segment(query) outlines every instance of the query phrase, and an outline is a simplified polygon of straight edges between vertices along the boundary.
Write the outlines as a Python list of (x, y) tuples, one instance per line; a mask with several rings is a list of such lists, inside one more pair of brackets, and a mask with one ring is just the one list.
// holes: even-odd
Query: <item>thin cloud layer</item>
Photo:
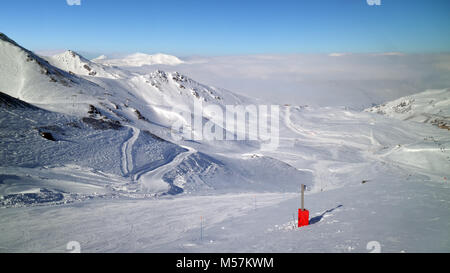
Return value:
[[(177, 70), (201, 82), (229, 89), (235, 92), (282, 104), (305, 104), (323, 106), (346, 106), (359, 109), (430, 89), (450, 87), (450, 54), (416, 54), (387, 53), (383, 54), (356, 54), (330, 55), (320, 54), (235, 56), (190, 58), (185, 64), (174, 67), (157, 66), (170, 71)], [(157, 69), (153, 66), (144, 69)]]
[(67, 4), (70, 6), (75, 6), (73, 5), (80, 6), (81, 4), (81, 0), (66, 0)]

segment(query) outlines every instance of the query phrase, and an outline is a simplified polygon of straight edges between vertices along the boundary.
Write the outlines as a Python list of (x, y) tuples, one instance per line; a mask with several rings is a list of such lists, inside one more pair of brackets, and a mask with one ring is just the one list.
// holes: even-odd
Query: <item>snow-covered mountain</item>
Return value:
[(30, 102), (41, 102), (45, 103), (47, 99), (51, 96), (54, 101), (65, 97), (65, 90), (74, 86), (82, 83), (82, 79), (70, 74), (67, 72), (56, 68), (43, 59), (31, 52), (23, 48), (3, 34), (0, 34), (0, 53), (1, 59), (0, 68), (1, 72), (0, 77), (0, 90), (5, 93), (17, 98)]
[(85, 76), (99, 77), (112, 78), (116, 78), (116, 76), (111, 70), (104, 67), (88, 60), (83, 57), (74, 51), (69, 50), (65, 52), (57, 55), (55, 55), (47, 58), (50, 64), (61, 69), (70, 73)]
[(146, 65), (152, 65), (159, 64), (175, 66), (185, 62), (174, 56), (160, 53), (152, 55), (141, 53), (136, 53), (124, 57), (124, 58), (109, 59), (104, 55), (94, 59), (92, 61), (97, 63), (110, 66), (129, 67), (140, 67)]
[[(237, 171), (232, 165), (226, 164), (227, 158), (188, 147), (183, 143), (171, 143), (172, 124), (181, 118), (174, 110), (192, 111), (196, 101), (220, 106), (241, 104), (250, 100), (225, 90), (204, 85), (176, 72), (170, 73), (159, 70), (143, 75), (93, 63), (72, 51), (48, 58), (48, 61), (23, 48), (3, 35), (0, 52), (2, 85), (0, 89), (6, 101), (16, 98), (21, 102), (35, 104), (40, 110), (0, 108), (3, 121), (9, 125), (3, 131), (4, 139), (9, 139), (2, 148), (11, 152), (4, 154), (1, 162), (4, 172), (17, 168), (12, 172), (19, 176), (27, 167), (52, 169), (61, 168), (61, 174), (76, 169), (93, 174), (100, 172), (114, 181), (122, 181), (115, 184), (105, 183), (102, 191), (111, 194), (144, 194), (155, 195), (214, 190), (229, 191), (243, 190), (262, 191), (269, 190), (290, 191), (298, 189), (297, 182), (289, 180), (294, 176), (311, 181), (311, 175), (286, 164), (279, 164), (273, 158), (274, 170), (291, 173), (276, 184), (261, 176), (249, 176), (245, 174), (246, 168), (256, 168), (252, 164)], [(42, 188), (54, 190), (63, 190), (65, 186), (52, 184)], [(3, 194), (19, 194), (24, 191), (16, 192), (6, 187)], [(259, 160), (257, 165), (263, 166), (266, 162)], [(93, 183), (88, 178), (82, 185)], [(73, 176), (69, 181), (79, 183)], [(18, 132), (22, 132), (19, 137), (14, 137)], [(244, 181), (237, 184), (231, 181)], [(256, 181), (259, 187), (252, 186)]]
[(417, 94), (405, 97), (377, 106), (367, 109), (366, 111), (380, 114), (399, 119), (419, 122), (430, 123), (440, 127), (440, 128), (450, 130), (450, 89), (444, 89), (442, 90), (430, 90)]
[[(111, 66), (104, 57), (91, 62), (72, 51), (45, 59), (22, 47), (5, 35), (0, 33), (0, 208), (0, 247), (0, 251), (15, 252), (66, 251), (68, 241), (79, 241), (83, 252), (187, 252), (262, 252), (366, 252), (370, 242), (376, 240), (384, 252), (417, 251), (448, 252), (450, 248), (448, 233), (450, 202), (450, 136), (448, 131), (423, 122), (448, 117), (448, 90), (430, 91), (383, 105), (365, 113), (344, 108), (279, 105), (278, 146), (270, 150), (264, 149), (260, 140), (235, 141), (175, 139), (171, 125), (180, 121), (188, 123), (178, 111), (192, 113), (194, 104), (215, 105), (221, 109), (230, 105), (257, 105), (255, 99), (237, 95), (227, 90), (202, 84), (185, 75), (144, 67), (137, 72), (126, 65)], [(310, 227), (295, 229), (301, 183), (307, 185), (306, 206), (311, 212)], [(198, 238), (200, 219), (205, 219), (202, 240)], [(212, 112), (202, 116), (202, 124), (212, 121)], [(141, 61), (137, 56), (131, 66), (139, 65)], [(202, 133), (191, 127), (194, 134)], [(249, 119), (249, 126), (256, 125)]]

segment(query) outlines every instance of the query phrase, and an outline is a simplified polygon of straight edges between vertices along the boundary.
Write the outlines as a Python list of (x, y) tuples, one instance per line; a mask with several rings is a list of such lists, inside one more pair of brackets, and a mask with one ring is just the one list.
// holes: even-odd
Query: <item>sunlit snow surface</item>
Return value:
[[(126, 69), (91, 62), (71, 51), (44, 61), (3, 36), (0, 42), (0, 92), (6, 93), (0, 99), (0, 252), (67, 252), (67, 242), (80, 242), (82, 252), (369, 252), (366, 245), (372, 241), (380, 242), (382, 252), (450, 252), (450, 131), (421, 117), (431, 115), (447, 119), (449, 90), (429, 91), (407, 99), (415, 106), (403, 106), (404, 98), (371, 111), (376, 113), (352, 111), (345, 108), (321, 108), (285, 105), (280, 107), (280, 145), (273, 151), (261, 150), (260, 143), (253, 141), (173, 141), (170, 124), (182, 118), (172, 112), (174, 108), (192, 110), (195, 99), (220, 106), (257, 103), (253, 100), (222, 89), (206, 86), (178, 73), (151, 70), (137, 73)], [(302, 183), (307, 185), (306, 206), (311, 212), (311, 225), (301, 229), (295, 228), (295, 218), (300, 202), (298, 194)], [(408, 108), (408, 117), (397, 115), (400, 108)], [(200, 216), (205, 220), (202, 241), (200, 235)], [(47, 140), (39, 134), (50, 132), (55, 141)]]

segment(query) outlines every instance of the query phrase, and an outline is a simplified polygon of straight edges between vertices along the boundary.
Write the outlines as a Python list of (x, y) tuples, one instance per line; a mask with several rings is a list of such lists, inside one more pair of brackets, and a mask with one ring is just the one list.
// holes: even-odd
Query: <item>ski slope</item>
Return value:
[[(367, 243), (377, 241), (384, 252), (448, 252), (450, 248), (449, 236), (450, 136), (448, 130), (433, 119), (448, 116), (448, 90), (428, 91), (362, 112), (339, 107), (280, 106), (279, 146), (271, 150), (264, 149), (261, 141), (175, 140), (171, 126), (175, 122), (187, 122), (178, 111), (193, 112), (196, 102), (217, 106), (258, 104), (256, 100), (235, 94), (227, 90), (202, 84), (182, 74), (155, 69), (145, 56), (134, 55), (130, 62), (116, 68), (103, 57), (90, 61), (71, 51), (45, 59), (20, 46), (2, 33), (0, 44), (0, 252), (65, 252), (68, 241), (79, 241), (84, 252), (368, 252)], [(307, 186), (306, 206), (311, 211), (311, 225), (301, 229), (294, 228), (301, 183)], [(205, 218), (204, 239), (200, 240), (200, 216)], [(141, 65), (140, 61), (146, 63), (138, 72), (128, 67)], [(202, 121), (212, 120), (207, 112)], [(192, 128), (194, 135), (202, 133)]]
[(443, 129), (450, 130), (450, 89), (444, 89), (442, 90), (430, 90), (417, 94), (400, 98), (394, 101), (370, 108), (365, 111), (372, 112), (403, 120), (419, 122), (430, 123)]
[(122, 169), (123, 175), (127, 175), (133, 171), (133, 165), (134, 167), (133, 161), (132, 148), (134, 144), (139, 136), (140, 132), (140, 130), (133, 127), (131, 129), (130, 127), (130, 132), (131, 136), (123, 143), (122, 148)]
[(173, 160), (155, 169), (151, 170), (144, 170), (134, 175), (134, 180), (141, 185), (144, 190), (149, 192), (162, 193), (168, 192), (171, 193), (170, 186), (164, 181), (163, 176), (171, 170), (176, 168), (184, 160), (195, 152), (195, 150), (191, 148), (184, 146), (186, 152), (178, 154)]

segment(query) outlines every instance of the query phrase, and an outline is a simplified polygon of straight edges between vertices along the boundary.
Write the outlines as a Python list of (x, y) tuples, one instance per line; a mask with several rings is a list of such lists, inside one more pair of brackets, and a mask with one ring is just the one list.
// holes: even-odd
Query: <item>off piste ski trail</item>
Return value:
[(138, 182), (141, 188), (144, 192), (163, 193), (168, 191), (170, 186), (163, 180), (163, 176), (167, 173), (175, 168), (180, 164), (188, 157), (198, 151), (187, 146), (180, 146), (187, 150), (181, 153), (176, 156), (170, 161), (156, 168), (152, 168), (144, 169), (137, 173), (133, 177), (133, 181)]
[[(260, 105), (257, 100), (238, 96), (227, 90), (204, 85), (177, 72), (163, 72), (164, 67), (146, 66), (136, 68), (95, 65), (70, 52), (48, 61), (17, 45), (0, 33), (0, 92), (5, 93), (0, 102), (0, 252), (64, 252), (68, 242), (79, 241), (83, 252), (172, 252), (181, 251), (204, 252), (333, 252), (366, 251), (367, 242), (378, 240), (384, 252), (417, 251), (448, 252), (450, 248), (448, 232), (450, 203), (450, 137), (446, 121), (450, 91), (426, 92), (414, 100), (400, 101), (377, 108), (370, 113), (340, 107), (282, 106), (279, 115), (267, 117), (279, 119), (279, 143), (273, 150), (262, 150), (263, 141), (201, 140), (192, 141), (171, 139), (172, 125), (177, 122), (197, 133), (215, 120), (208, 116), (197, 132), (188, 117), (199, 103), (224, 109), (228, 106)], [(305, 206), (311, 213), (311, 225), (302, 229), (295, 228), (295, 216), (299, 207), (300, 184), (308, 185)], [(248, 127), (255, 125), (256, 119), (248, 118)], [(55, 141), (43, 137), (40, 133), (51, 134)], [(430, 113), (436, 116), (436, 122), (428, 117)], [(205, 228), (200, 238), (200, 224)], [(278, 102), (269, 101), (267, 106)]]
[(121, 158), (121, 164), (122, 172), (124, 176), (127, 176), (133, 171), (134, 167), (133, 160), (133, 156), (132, 152), (134, 143), (135, 143), (139, 136), (140, 132), (140, 130), (134, 127), (130, 127), (129, 132), (129, 137), (123, 144), (121, 148), (122, 155)]
[(122, 172), (125, 177), (131, 178), (133, 183), (138, 185), (139, 188), (145, 192), (157, 193), (163, 193), (169, 191), (169, 184), (163, 181), (163, 176), (181, 163), (186, 158), (197, 151), (195, 149), (185, 146), (180, 146), (187, 151), (179, 153), (175, 156), (169, 155), (162, 160), (157, 160), (151, 163), (138, 168), (135, 167), (133, 148), (142, 131), (134, 126), (129, 126), (129, 133), (128, 137), (121, 147), (121, 162)]

